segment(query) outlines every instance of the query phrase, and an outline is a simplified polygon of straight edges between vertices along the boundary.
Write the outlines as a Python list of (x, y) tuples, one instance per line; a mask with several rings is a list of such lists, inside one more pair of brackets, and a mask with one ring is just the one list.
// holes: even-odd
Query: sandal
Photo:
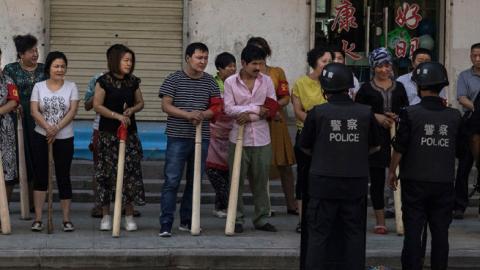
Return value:
[(41, 221), (35, 221), (32, 223), (31, 230), (35, 232), (39, 232), (43, 230), (43, 225)]
[(295, 232), (300, 233), (301, 233), (301, 223), (299, 222), (296, 227)]
[(63, 231), (66, 232), (73, 232), (75, 229), (73, 223), (69, 221), (65, 221), (67, 222), (63, 222)]
[(384, 235), (388, 234), (388, 230), (386, 226), (380, 225), (376, 225), (374, 228), (374, 233), (377, 234)]

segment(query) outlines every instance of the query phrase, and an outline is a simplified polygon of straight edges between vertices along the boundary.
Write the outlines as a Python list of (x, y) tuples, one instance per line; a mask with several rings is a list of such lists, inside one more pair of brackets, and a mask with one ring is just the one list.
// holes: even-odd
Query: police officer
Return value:
[[(368, 154), (372, 148), (379, 148), (380, 142), (380, 136), (374, 116), (369, 106), (355, 103), (349, 97), (348, 90), (353, 87), (353, 74), (344, 64), (332, 63), (325, 67), (320, 77), (320, 83), (329, 102), (318, 106), (310, 110), (305, 121), (300, 141), (300, 145), (304, 151), (312, 153), (312, 161), (308, 186), (309, 200), (307, 207), (307, 225), (309, 238), (307, 243), (306, 262), (306, 269), (335, 269), (356, 270), (365, 269), (366, 199), (369, 173)], [(339, 254), (331, 255), (327, 249), (331, 241), (343, 243)], [(341, 222), (340, 226), (336, 226), (337, 222)]]
[(446, 71), (442, 64), (431, 62), (420, 64), (414, 71), (412, 78), (416, 83), (421, 99), (420, 103), (403, 109), (399, 115), (400, 119), (393, 145), (394, 149), (389, 170), (389, 177), (391, 188), (396, 188), (398, 181), (395, 170), (400, 163), (400, 171), (403, 218), (405, 231), (402, 255), (402, 269), (407, 270), (422, 270), (422, 253), (421, 236), (424, 224), (428, 222), (431, 233), (432, 241), (431, 270), (447, 270), (449, 248), (448, 239), (448, 231), (452, 218), (452, 213), (454, 201), (455, 144), (460, 122), (460, 113), (455, 109), (446, 107), (443, 101), (439, 96), (441, 89), (449, 84)]

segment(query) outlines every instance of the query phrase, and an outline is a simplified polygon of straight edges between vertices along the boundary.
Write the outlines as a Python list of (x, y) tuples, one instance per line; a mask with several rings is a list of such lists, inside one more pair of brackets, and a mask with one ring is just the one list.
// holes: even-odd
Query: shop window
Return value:
[(440, 52), (440, 0), (316, 0), (315, 46), (335, 46), (340, 47), (346, 52), (347, 65), (351, 66), (359, 79), (364, 82), (369, 80), (370, 73), (368, 65), (368, 53), (375, 48), (382, 46), (387, 47), (394, 57), (394, 73), (398, 76), (409, 72), (411, 64), (410, 57), (413, 51), (419, 47), (430, 49), (433, 55), (433, 60), (438, 60)]

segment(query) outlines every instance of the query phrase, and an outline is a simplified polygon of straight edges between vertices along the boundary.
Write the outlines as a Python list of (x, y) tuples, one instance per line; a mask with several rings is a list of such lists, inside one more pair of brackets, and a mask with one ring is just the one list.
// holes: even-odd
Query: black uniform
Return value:
[[(301, 148), (312, 150), (312, 160), (308, 188), (309, 198), (306, 217), (309, 237), (306, 258), (306, 269), (331, 269), (360, 270), (365, 268), (365, 248), (366, 200), (369, 173), (368, 156), (370, 147), (381, 145), (379, 131), (370, 106), (355, 103), (345, 94), (334, 94), (328, 99), (329, 103), (316, 106), (307, 114), (300, 142)], [(334, 256), (329, 256), (328, 247), (328, 241), (343, 242), (343, 252)], [(340, 229), (335, 226), (336, 220), (340, 221), (343, 232), (337, 233), (332, 237), (333, 231)], [(339, 259), (332, 261), (331, 257)]]
[(424, 225), (428, 222), (432, 237), (431, 269), (436, 270), (447, 269), (449, 247), (448, 242), (448, 231), (452, 218), (452, 213), (454, 202), (455, 145), (460, 123), (460, 114), (457, 110), (445, 107), (440, 97), (423, 97), (419, 104), (405, 108), (399, 115), (400, 121), (393, 146), (396, 151), (403, 154), (400, 165), (400, 177), (402, 185), (402, 204), (404, 228), (405, 228), (404, 245), (402, 253), (402, 266), (404, 270), (422, 270), (422, 255), (421, 236)]

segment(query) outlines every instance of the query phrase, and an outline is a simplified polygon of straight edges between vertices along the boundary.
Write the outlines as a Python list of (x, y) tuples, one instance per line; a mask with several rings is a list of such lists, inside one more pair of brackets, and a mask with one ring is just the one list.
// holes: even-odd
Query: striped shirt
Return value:
[[(201, 111), (208, 110), (211, 97), (220, 97), (220, 92), (215, 80), (211, 75), (204, 73), (202, 77), (198, 79), (190, 78), (184, 71), (176, 71), (168, 76), (160, 87), (159, 96), (161, 98), (166, 95), (173, 98), (173, 105), (178, 108), (185, 111), (192, 111), (196, 110)], [(167, 119), (166, 135), (171, 137), (186, 138), (195, 138), (195, 128), (193, 124), (186, 119), (176, 117), (169, 115)], [(202, 122), (202, 138), (207, 140), (210, 136), (209, 123), (207, 119)]]

